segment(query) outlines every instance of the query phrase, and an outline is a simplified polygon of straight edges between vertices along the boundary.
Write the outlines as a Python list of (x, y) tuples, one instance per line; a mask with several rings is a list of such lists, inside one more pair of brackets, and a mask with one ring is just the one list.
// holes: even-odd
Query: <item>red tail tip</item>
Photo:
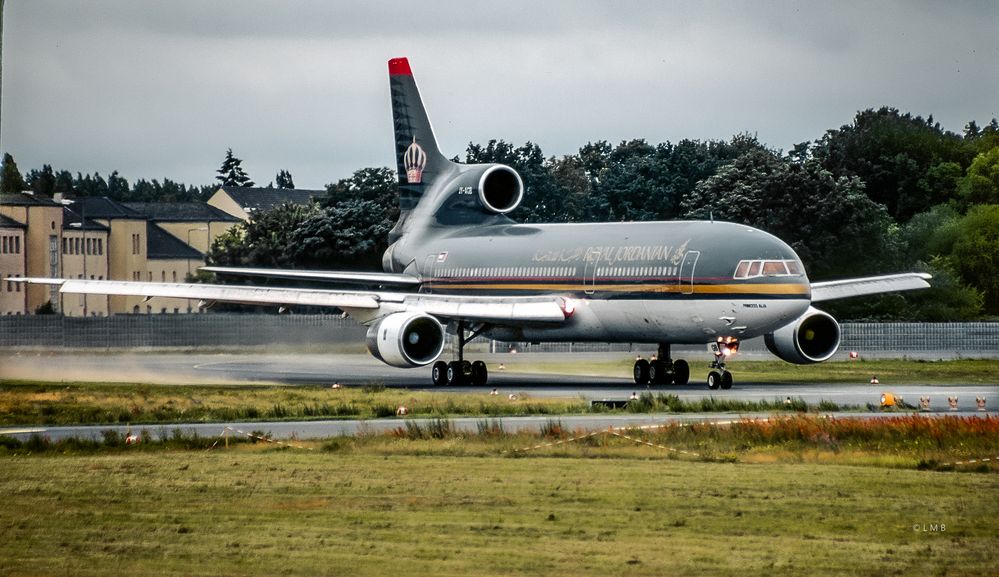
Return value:
[(412, 74), (409, 63), (407, 58), (404, 57), (400, 58), (393, 58), (388, 61), (389, 71), (389, 75), (403, 75), (412, 76)]

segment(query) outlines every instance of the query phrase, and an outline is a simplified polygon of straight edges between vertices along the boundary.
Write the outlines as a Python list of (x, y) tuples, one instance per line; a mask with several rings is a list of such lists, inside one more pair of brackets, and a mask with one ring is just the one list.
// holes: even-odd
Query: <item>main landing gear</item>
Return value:
[(690, 371), (688, 363), (684, 360), (673, 360), (670, 355), (670, 345), (666, 343), (660, 343), (656, 360), (650, 361), (641, 358), (634, 363), (634, 377), (636, 384), (643, 385), (649, 384), (662, 385), (670, 384), (685, 385), (689, 382)]
[(461, 385), (484, 386), (488, 381), (488, 372), (486, 364), (480, 360), (470, 362), (463, 359), (463, 349), (465, 344), (483, 333), (486, 328), (485, 324), (466, 338), (465, 331), (465, 323), (459, 320), (457, 329), (458, 345), (458, 359), (448, 362), (439, 360), (433, 364), (431, 374), (434, 386), (456, 386)]

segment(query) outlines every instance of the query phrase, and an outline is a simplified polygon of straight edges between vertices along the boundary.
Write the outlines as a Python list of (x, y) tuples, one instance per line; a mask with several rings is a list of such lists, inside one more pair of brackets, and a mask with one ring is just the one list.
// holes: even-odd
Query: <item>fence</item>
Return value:
[[(352, 320), (336, 315), (262, 315), (217, 313), (184, 315), (119, 315), (85, 318), (37, 315), (0, 317), (0, 347), (99, 348), (236, 346), (280, 344), (361, 343), (366, 329)], [(946, 356), (996, 356), (999, 352), (999, 322), (977, 323), (842, 323), (841, 351), (857, 350), (866, 354), (887, 352), (907, 354), (942, 353)], [(617, 352), (650, 351), (655, 345), (630, 343), (505, 343), (491, 342), (488, 349), (495, 352), (505, 352), (513, 348), (521, 352)], [(761, 338), (743, 342), (740, 350), (748, 353), (765, 351)]]
[(40, 315), (0, 317), (0, 347), (101, 348), (239, 346), (278, 344), (293, 344), (359, 342), (363, 340), (365, 329), (352, 320), (333, 315), (262, 315), (219, 314), (164, 315), (114, 315), (106, 317), (69, 317)]

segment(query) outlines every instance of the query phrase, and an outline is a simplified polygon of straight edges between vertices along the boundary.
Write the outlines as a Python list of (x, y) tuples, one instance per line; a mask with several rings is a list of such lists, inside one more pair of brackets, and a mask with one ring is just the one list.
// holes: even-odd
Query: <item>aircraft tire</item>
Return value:
[(687, 385), (689, 381), (690, 371), (688, 363), (684, 360), (678, 360), (674, 362), (674, 383), (679, 386), (683, 386)]
[(447, 369), (446, 373), (447, 385), (454, 386), (462, 385), (464, 382), (464, 375), (462, 369), (462, 363), (458, 361), (453, 361), (447, 364)]
[(634, 365), (634, 379), (636, 384), (641, 385), (645, 385), (649, 383), (649, 374), (650, 362), (644, 359), (638, 359)]
[(471, 365), (471, 382), (476, 386), (485, 386), (488, 380), (488, 370), (486, 364), (480, 360), (476, 360)]
[(431, 375), (434, 386), (443, 386), (447, 384), (447, 374), (448, 364), (443, 361), (438, 361), (433, 364)]
[(731, 372), (726, 371), (721, 374), (721, 381), (720, 385), (723, 390), (727, 390), (731, 389), (734, 380)]
[(716, 390), (721, 386), (722, 376), (720, 372), (713, 370), (708, 373), (707, 380), (707, 384), (708, 388), (712, 390)]
[(649, 372), (651, 384), (662, 385), (671, 384), (672, 380), (670, 373), (668, 372), (666, 362), (659, 360), (651, 362)]

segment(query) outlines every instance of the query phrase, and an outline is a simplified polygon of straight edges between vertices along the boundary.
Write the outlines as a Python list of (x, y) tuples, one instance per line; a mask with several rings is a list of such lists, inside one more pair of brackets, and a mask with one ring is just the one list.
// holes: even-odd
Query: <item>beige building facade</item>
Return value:
[(19, 315), (28, 313), (25, 287), (22, 283), (10, 282), (9, 278), (26, 277), (26, 225), (0, 214), (0, 315)]

